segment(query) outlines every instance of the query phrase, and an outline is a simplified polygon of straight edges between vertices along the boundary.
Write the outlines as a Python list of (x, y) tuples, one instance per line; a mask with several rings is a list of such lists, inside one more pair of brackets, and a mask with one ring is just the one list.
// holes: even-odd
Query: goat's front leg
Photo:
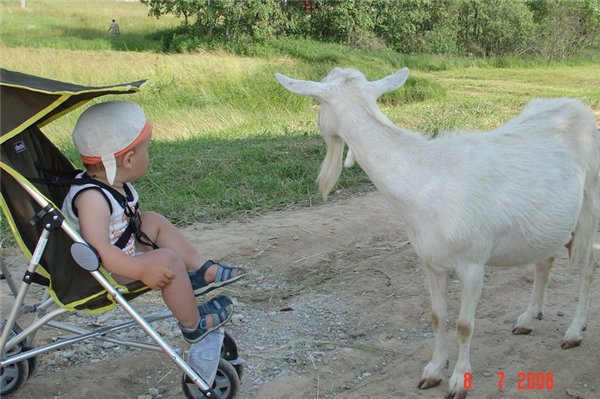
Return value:
[(549, 281), (549, 274), (553, 264), (554, 258), (550, 258), (544, 262), (536, 264), (533, 288), (529, 304), (525, 312), (519, 316), (517, 323), (513, 330), (513, 334), (528, 334), (533, 331), (534, 321), (537, 319), (541, 320), (543, 316), (543, 311), (546, 295), (546, 291)]
[(457, 268), (457, 272), (461, 280), (462, 284), (461, 305), (459, 317), (457, 321), (457, 329), (459, 341), (459, 357), (453, 373), (449, 382), (449, 389), (446, 399), (464, 399), (467, 394), (467, 389), (465, 386), (465, 381), (466, 373), (471, 373), (470, 357), (469, 359), (471, 341), (474, 329), (474, 321), (476, 308), (481, 295), (484, 271), (483, 265), (473, 264), (469, 264)]
[(448, 271), (442, 270), (435, 270), (429, 265), (425, 265), (424, 269), (427, 279), (432, 305), (432, 325), (435, 343), (433, 356), (431, 361), (424, 369), (418, 388), (425, 389), (437, 386), (444, 377), (443, 370), (448, 367), (448, 358), (446, 336), (447, 308), (448, 284)]

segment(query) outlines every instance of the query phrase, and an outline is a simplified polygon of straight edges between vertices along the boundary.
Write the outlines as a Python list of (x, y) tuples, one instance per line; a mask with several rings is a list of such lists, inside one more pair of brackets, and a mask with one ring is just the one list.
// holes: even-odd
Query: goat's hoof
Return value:
[(460, 391), (456, 392), (448, 392), (445, 399), (465, 399), (467, 396), (467, 391)]
[(432, 388), (437, 386), (441, 383), (441, 379), (421, 379), (418, 385), (419, 390), (420, 389), (427, 389)]
[(533, 330), (530, 328), (519, 327), (515, 327), (512, 331), (512, 333), (516, 335), (520, 335), (531, 334)]
[(562, 349), (569, 349), (577, 347), (581, 345), (582, 340), (575, 340), (577, 341), (573, 341), (563, 342), (561, 346)]
[(467, 395), (467, 391), (461, 391), (457, 392), (448, 392), (446, 396), (445, 395), (445, 399), (465, 399)]

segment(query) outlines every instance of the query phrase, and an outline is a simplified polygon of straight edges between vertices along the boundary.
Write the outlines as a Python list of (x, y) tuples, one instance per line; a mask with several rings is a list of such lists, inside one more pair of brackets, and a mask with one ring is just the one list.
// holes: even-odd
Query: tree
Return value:
[[(552, 5), (549, 9), (539, 14), (540, 22), (540, 33), (536, 39), (537, 53), (551, 60), (563, 60), (567, 57), (572, 55), (585, 48), (597, 47), (600, 36), (600, 0), (580, 0), (576, 1), (562, 0), (547, 1)], [(535, 7), (541, 6), (537, 2), (533, 2)]]
[(388, 1), (382, 0), (374, 3), (378, 12), (375, 27), (375, 33), (384, 39), (387, 45), (394, 50), (409, 53), (458, 53), (457, 40), (458, 23), (457, 16), (457, 2), (453, 0), (418, 0)]
[(259, 41), (273, 36), (278, 29), (278, 26), (284, 19), (280, 9), (280, 1), (264, 0), (189, 0), (171, 1), (139, 0), (149, 7), (149, 16), (159, 17), (168, 14), (184, 18), (184, 26), (192, 26), (193, 34), (209, 38), (218, 38), (233, 41), (241, 35)]
[(459, 16), (460, 35), (463, 47), (467, 48), (471, 52), (484, 56), (508, 54), (520, 54), (529, 50), (531, 41), (535, 35), (536, 29), (533, 19), (533, 14), (524, 0), (463, 0), (460, 5)]
[(177, 17), (183, 16), (185, 25), (189, 25), (189, 17), (195, 14), (195, 11), (201, 4), (207, 1), (185, 0), (187, 1), (168, 1), (146, 0), (140, 0), (141, 3), (149, 7), (148, 15), (158, 18), (163, 15), (171, 14)]
[(600, 35), (600, 0), (336, 0), (176, 0), (139, 0), (149, 7), (149, 16), (159, 17), (168, 13), (183, 18), (183, 27), (173, 30), (170, 38), (166, 33), (164, 43), (167, 48), (174, 42), (185, 43), (188, 50), (198, 46), (205, 40), (250, 43), (265, 41), (275, 37), (289, 35), (308, 37), (356, 46), (364, 49), (385, 47), (404, 53), (473, 54), (481, 56), (519, 55), (525, 53), (542, 55), (551, 59), (562, 59), (583, 49), (598, 47)]
[(347, 43), (361, 33), (372, 32), (374, 25), (374, 18), (375, 14), (372, 9), (371, 1), (350, 0), (344, 1), (337, 1), (315, 0), (316, 8), (313, 12), (312, 25), (312, 31), (317, 37), (326, 38), (336, 41)]

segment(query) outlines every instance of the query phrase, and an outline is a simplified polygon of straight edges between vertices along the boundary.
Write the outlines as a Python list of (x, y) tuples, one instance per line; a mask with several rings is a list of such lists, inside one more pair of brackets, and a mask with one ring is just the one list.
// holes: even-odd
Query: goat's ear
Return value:
[(286, 76), (279, 73), (276, 73), (275, 77), (282, 86), (291, 92), (302, 95), (309, 96), (321, 99), (323, 94), (325, 90), (325, 86), (323, 83), (310, 81), (298, 80), (292, 79)]
[(370, 83), (375, 87), (376, 96), (377, 98), (384, 94), (395, 90), (402, 86), (408, 78), (410, 73), (409, 69), (405, 67), (397, 72), (379, 80)]

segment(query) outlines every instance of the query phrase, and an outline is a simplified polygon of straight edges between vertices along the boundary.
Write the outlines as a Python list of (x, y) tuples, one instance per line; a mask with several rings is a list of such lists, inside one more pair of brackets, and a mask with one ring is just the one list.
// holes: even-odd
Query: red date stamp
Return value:
[[(554, 376), (552, 372), (544, 373), (540, 372), (536, 373), (531, 372), (527, 373), (522, 372), (517, 374), (518, 380), (517, 385), (517, 389), (522, 390), (550, 390), (554, 388)], [(468, 390), (472, 388), (473, 381), (472, 381), (472, 373), (464, 373), (464, 388)], [(499, 377), (499, 390), (503, 389), (505, 374), (504, 372), (499, 372), (495, 374)]]

